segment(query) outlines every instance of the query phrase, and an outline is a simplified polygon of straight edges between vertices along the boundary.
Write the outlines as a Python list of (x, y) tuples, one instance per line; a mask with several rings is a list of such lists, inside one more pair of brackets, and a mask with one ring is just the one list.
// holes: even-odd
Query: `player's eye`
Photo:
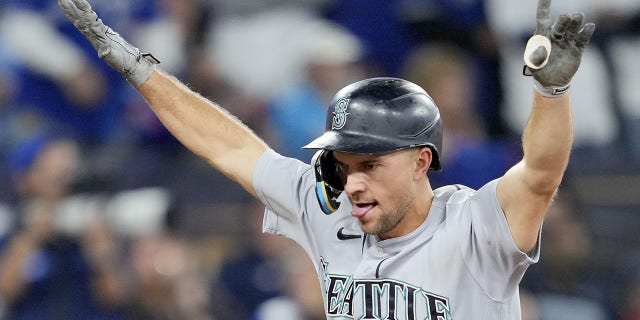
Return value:
[(362, 163), (361, 169), (364, 171), (370, 171), (376, 168), (377, 164), (373, 162)]

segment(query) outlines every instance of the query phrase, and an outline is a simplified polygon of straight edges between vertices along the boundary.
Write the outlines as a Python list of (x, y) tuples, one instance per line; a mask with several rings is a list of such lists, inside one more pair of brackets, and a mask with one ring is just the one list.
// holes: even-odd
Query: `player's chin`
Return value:
[(365, 233), (370, 234), (374, 234), (378, 231), (379, 217), (376, 208), (374, 208), (368, 212), (364, 216), (358, 217), (357, 218), (361, 227)]
[(369, 235), (375, 235), (378, 233), (378, 229), (375, 224), (370, 221), (368, 222), (364, 222), (361, 220), (359, 220), (360, 224), (360, 227), (363, 233)]
[(368, 235), (379, 235), (384, 233), (388, 231), (384, 227), (378, 220), (374, 219), (368, 219), (370, 220), (364, 222), (360, 220), (360, 226), (363, 232), (364, 233)]

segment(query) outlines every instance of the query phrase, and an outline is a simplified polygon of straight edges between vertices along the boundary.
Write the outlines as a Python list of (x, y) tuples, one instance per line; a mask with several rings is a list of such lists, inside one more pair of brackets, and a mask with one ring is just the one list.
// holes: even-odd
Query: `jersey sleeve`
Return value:
[(285, 157), (272, 150), (267, 150), (259, 159), (254, 172), (253, 182), (258, 198), (265, 206), (265, 214), (263, 224), (263, 232), (285, 236), (294, 240), (304, 246), (307, 245), (307, 237), (305, 236), (309, 223), (304, 220), (309, 218), (305, 213), (307, 210), (308, 204), (315, 196), (313, 188), (315, 181), (310, 165), (304, 163), (296, 159)]
[(481, 188), (460, 205), (464, 207), (462, 214), (458, 215), (460, 229), (458, 238), (460, 241), (463, 258), (474, 279), (492, 299), (499, 301), (510, 299), (517, 293), (518, 286), (527, 268), (532, 264), (537, 262), (540, 254), (540, 234), (536, 247), (529, 253), (520, 251), (513, 238), (505, 216), (498, 202), (496, 192), (499, 178), (490, 182)]

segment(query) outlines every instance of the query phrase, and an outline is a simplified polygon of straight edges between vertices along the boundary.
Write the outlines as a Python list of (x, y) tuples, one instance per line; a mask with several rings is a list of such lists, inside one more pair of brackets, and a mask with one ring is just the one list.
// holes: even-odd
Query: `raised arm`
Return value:
[(103, 23), (85, 0), (59, 0), (58, 4), (77, 28), (93, 45), (102, 60), (121, 73), (142, 95), (158, 117), (171, 133), (185, 146), (227, 176), (237, 182), (251, 194), (256, 195), (252, 183), (253, 172), (257, 159), (269, 147), (247, 127), (224, 109), (194, 92), (174, 77), (156, 69), (157, 60), (149, 54), (144, 54)]
[(260, 155), (267, 149), (267, 145), (248, 128), (235, 117), (220, 107), (190, 90), (175, 78), (161, 71), (155, 71), (145, 83), (141, 85), (138, 89), (159, 118), (171, 133), (184, 145), (193, 152), (203, 158), (210, 164), (230, 178), (237, 182), (246, 190), (255, 196), (252, 181), (253, 170)]
[(535, 247), (542, 222), (567, 167), (573, 140), (573, 128), (569, 87), (570, 81), (578, 69), (584, 48), (588, 43), (595, 28), (594, 23), (583, 24), (583, 14), (560, 15), (552, 26), (549, 17), (550, 0), (540, 0), (538, 5), (536, 34), (528, 44), (525, 54), (525, 73), (533, 76), (535, 91), (532, 110), (522, 137), (524, 153), (523, 159), (506, 173), (499, 183), (497, 191), (499, 202), (506, 216), (513, 237), (518, 247), (525, 252), (529, 252)]

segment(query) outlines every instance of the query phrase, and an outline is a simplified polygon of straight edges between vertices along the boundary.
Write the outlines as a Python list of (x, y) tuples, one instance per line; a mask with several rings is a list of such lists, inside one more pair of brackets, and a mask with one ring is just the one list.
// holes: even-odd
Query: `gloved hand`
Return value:
[(524, 57), (525, 63), (524, 74), (533, 76), (536, 89), (543, 95), (549, 97), (557, 97), (567, 92), (572, 78), (578, 70), (584, 49), (589, 42), (595, 29), (595, 23), (583, 24), (584, 16), (581, 12), (570, 15), (562, 13), (552, 25), (549, 15), (551, 0), (539, 0), (537, 12), (537, 25), (535, 33), (528, 43)]
[(84, 0), (58, 0), (58, 4), (65, 12), (67, 17), (90, 42), (96, 50), (100, 58), (113, 68), (122, 74), (133, 86), (137, 88), (147, 80), (155, 69), (155, 65), (160, 62), (150, 54), (145, 53), (141, 53), (139, 49), (131, 45), (117, 33), (113, 31), (110, 27), (106, 26), (93, 10), (88, 2)]

